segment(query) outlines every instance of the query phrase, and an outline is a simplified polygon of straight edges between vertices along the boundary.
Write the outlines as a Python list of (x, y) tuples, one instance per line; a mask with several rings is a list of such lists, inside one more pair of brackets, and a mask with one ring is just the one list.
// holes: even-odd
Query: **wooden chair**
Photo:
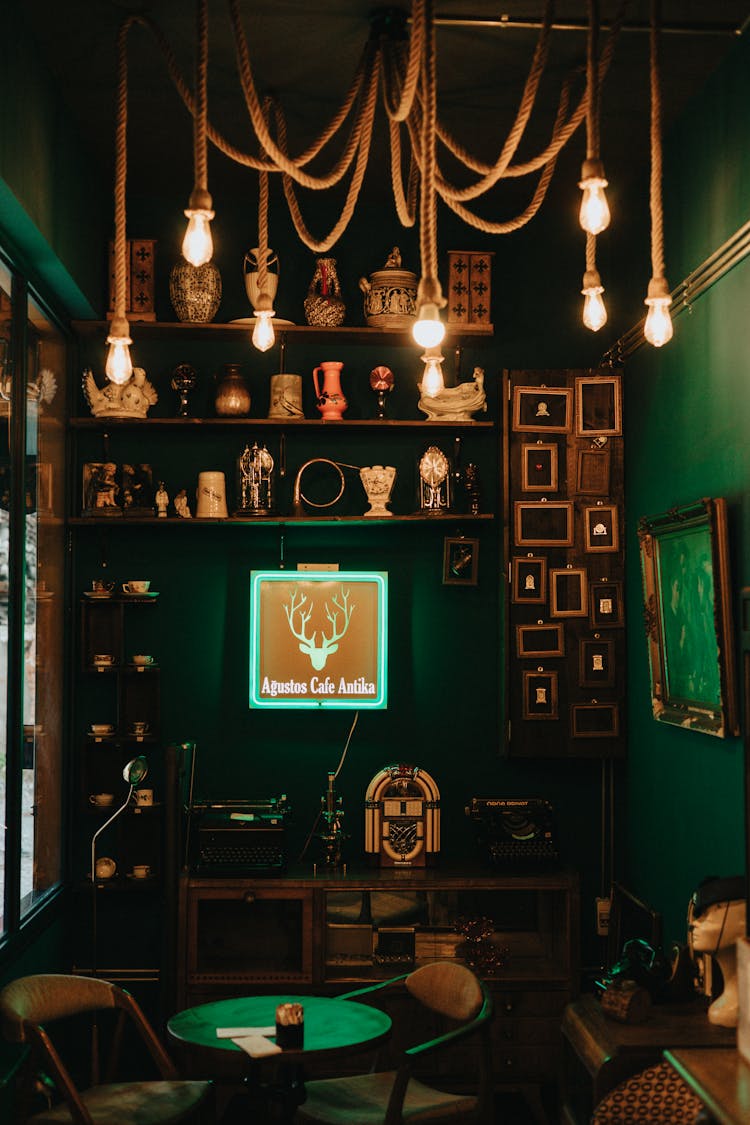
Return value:
[[(467, 968), (455, 962), (436, 962), (382, 984), (348, 994), (341, 999), (352, 999), (374, 993), (402, 982), (413, 998), (424, 1007), (449, 1019), (455, 1026), (437, 1037), (402, 1051), (397, 1069), (353, 1076), (306, 1082), (306, 1100), (297, 1110), (295, 1121), (298, 1125), (399, 1125), (406, 1123), (425, 1125), (443, 1122), (491, 1122), (493, 1090), (490, 1035), (492, 1001), (487, 987)], [(437, 1056), (460, 1040), (473, 1035), (480, 1036), (479, 1050), (472, 1055), (477, 1061), (478, 1079), (475, 1094), (460, 1094), (444, 1092), (425, 1084), (412, 1075), (413, 1065), (430, 1054)]]
[[(37, 1125), (173, 1125), (179, 1122), (213, 1120), (213, 1085), (208, 1081), (179, 1081), (176, 1069), (133, 997), (107, 980), (60, 974), (39, 974), (16, 979), (0, 992), (0, 1019), (6, 1040), (30, 1047), (30, 1064), (37, 1076), (35, 1083), (56, 1103), (38, 1113), (31, 1112), (30, 1083), (21, 1092), (24, 1113), (17, 1121)], [(90, 1012), (97, 1026), (91, 1053), (91, 1086), (79, 1090), (46, 1029), (49, 1023)], [(113, 1082), (120, 1061), (123, 1033), (129, 1024), (133, 1026), (160, 1076), (160, 1080)], [(98, 1022), (109, 1019), (114, 1023), (105, 1082), (99, 1083)], [(66, 1028), (66, 1035), (70, 1043), (70, 1028)], [(105, 1009), (115, 1015), (104, 1016)]]

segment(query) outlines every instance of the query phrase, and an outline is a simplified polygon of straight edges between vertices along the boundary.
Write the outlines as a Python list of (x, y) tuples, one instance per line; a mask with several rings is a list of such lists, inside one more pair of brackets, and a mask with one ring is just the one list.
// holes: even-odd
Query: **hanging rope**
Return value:
[[(404, 122), (411, 113), (419, 82), (426, 32), (426, 15), (425, 0), (414, 0), (412, 14), (412, 26), (408, 54), (404, 68), (404, 74), (399, 91), (394, 83), (392, 92), (386, 85), (384, 89), (384, 105), (388, 116), (392, 122)], [(398, 104), (394, 99), (398, 95)]]
[(661, 280), (665, 277), (662, 184), (661, 110), (660, 69), (660, 47), (658, 29), (660, 21), (660, 0), (651, 0), (650, 55), (650, 81), (651, 103), (650, 137), (651, 157), (650, 188), (651, 248), (652, 279)]
[(437, 242), (437, 208), (435, 188), (436, 65), (435, 32), (432, 7), (432, 0), (424, 0), (426, 27), (422, 65), (422, 110), (421, 139), (422, 151), (420, 205), (420, 245), (421, 277), (417, 299), (417, 307), (423, 302), (435, 303), (440, 307), (445, 304), (438, 279)]
[(207, 74), (208, 52), (208, 23), (207, 0), (199, 0), (197, 7), (197, 25), (198, 47), (196, 69), (196, 111), (193, 118), (194, 126), (194, 152), (195, 190), (207, 192), (207, 149), (206, 134), (207, 112)]
[(127, 318), (127, 300), (126, 287), (127, 265), (126, 238), (126, 202), (128, 86), (127, 39), (130, 28), (136, 20), (128, 16), (120, 25), (117, 40), (117, 82), (115, 150), (114, 221), (114, 261), (115, 275), (113, 315), (110, 330), (110, 337), (129, 337), (129, 326)]
[(588, 92), (586, 122), (587, 130), (587, 143), (586, 154), (588, 160), (598, 159), (600, 154), (599, 149), (599, 92), (597, 59), (599, 20), (599, 5), (598, 0), (588, 0), (589, 20), (587, 35), (587, 88)]

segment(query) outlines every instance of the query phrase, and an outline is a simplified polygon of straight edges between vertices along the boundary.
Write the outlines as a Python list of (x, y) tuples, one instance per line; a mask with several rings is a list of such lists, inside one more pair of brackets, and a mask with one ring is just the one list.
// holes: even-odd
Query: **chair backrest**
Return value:
[(481, 983), (470, 969), (460, 963), (440, 961), (428, 964), (412, 972), (405, 980), (405, 984), (410, 993), (421, 1003), (430, 1009), (450, 1018), (460, 1021), (472, 1020), (481, 1009), (485, 998)]
[(6, 986), (0, 993), (0, 1019), (5, 1037), (11, 1042), (27, 1042), (29, 1025), (41, 1025), (63, 1018), (118, 1006), (116, 992), (122, 992), (106, 980), (62, 974), (38, 974), (17, 979)]
[(32, 1050), (30, 1062), (33, 1067), (40, 1066), (51, 1075), (58, 1093), (66, 1102), (74, 1122), (89, 1125), (91, 1117), (83, 1103), (80, 1089), (45, 1027), (61, 1019), (92, 1013), (94, 1022), (94, 1033), (90, 1047), (91, 1085), (100, 1083), (98, 1013), (114, 1010), (114, 1026), (104, 1082), (111, 1082), (117, 1076), (125, 1021), (129, 1021), (145, 1046), (160, 1078), (173, 1080), (177, 1078), (176, 1068), (134, 999), (117, 985), (102, 979), (60, 974), (37, 974), (15, 980), (0, 991), (0, 1023), (5, 1038), (12, 1042), (29, 1044)]

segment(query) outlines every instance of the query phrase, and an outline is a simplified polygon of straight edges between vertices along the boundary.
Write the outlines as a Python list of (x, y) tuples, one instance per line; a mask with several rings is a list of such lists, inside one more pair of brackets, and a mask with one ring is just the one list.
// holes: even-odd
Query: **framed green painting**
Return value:
[(724, 499), (705, 499), (638, 522), (653, 713), (655, 720), (720, 737), (738, 735), (733, 639), (731, 624), (731, 598), (726, 503)]

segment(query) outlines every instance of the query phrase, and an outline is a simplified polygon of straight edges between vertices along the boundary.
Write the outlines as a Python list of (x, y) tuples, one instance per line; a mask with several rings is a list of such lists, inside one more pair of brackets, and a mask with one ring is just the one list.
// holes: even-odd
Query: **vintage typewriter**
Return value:
[(286, 795), (256, 800), (232, 800), (196, 803), (192, 806), (190, 821), (190, 866), (198, 875), (225, 875), (251, 873), (271, 873), (283, 870), (286, 865), (286, 827), (291, 812)]
[(477, 842), (481, 851), (491, 866), (501, 868), (523, 867), (527, 868), (553, 866), (559, 862), (559, 857), (551, 803), (545, 799), (493, 798), (474, 798), (464, 811), (475, 825)]

